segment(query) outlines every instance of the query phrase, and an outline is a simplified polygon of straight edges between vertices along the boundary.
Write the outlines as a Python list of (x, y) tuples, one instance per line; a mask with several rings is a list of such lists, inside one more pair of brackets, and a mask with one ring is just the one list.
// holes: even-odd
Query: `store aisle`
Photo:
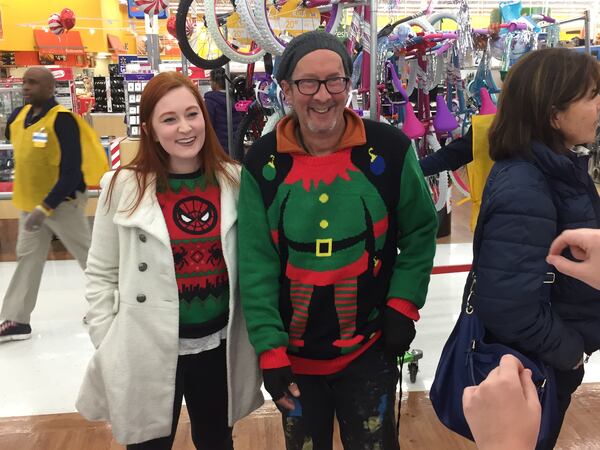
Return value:
[[(84, 287), (84, 276), (74, 260), (48, 261), (44, 273), (38, 303), (32, 317), (33, 336), (31, 340), (0, 345), (0, 365), (4, 370), (0, 371), (0, 417), (21, 416), (73, 412), (79, 384), (93, 349), (82, 321), (87, 305), (83, 297)], [(422, 349), (425, 357), (419, 363), (420, 371), (414, 384), (408, 383), (408, 375), (404, 376), (403, 389), (414, 391), (425, 391), (430, 387), (441, 350), (457, 316), (466, 273), (433, 276), (426, 305), (421, 312), (422, 319), (417, 324), (418, 333), (412, 347)], [(436, 265), (467, 264), (471, 259), (471, 244), (440, 244), (436, 256)], [(600, 357), (593, 356), (587, 366), (585, 382), (600, 382)], [(0, 265), (0, 295), (5, 291), (15, 264), (3, 261)]]

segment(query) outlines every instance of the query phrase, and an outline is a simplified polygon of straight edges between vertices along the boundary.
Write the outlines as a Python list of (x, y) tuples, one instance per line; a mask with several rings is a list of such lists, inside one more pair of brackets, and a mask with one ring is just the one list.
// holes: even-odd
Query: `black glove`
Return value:
[(270, 369), (263, 369), (263, 380), (265, 388), (271, 396), (274, 402), (284, 397), (285, 394), (289, 392), (289, 388), (290, 384), (295, 383), (294, 377), (290, 366), (283, 366), (285, 367)]
[(416, 333), (415, 328), (414, 321), (401, 313), (390, 307), (386, 306), (384, 313), (383, 335), (384, 335), (386, 350), (396, 356), (403, 356), (406, 351), (408, 351)]

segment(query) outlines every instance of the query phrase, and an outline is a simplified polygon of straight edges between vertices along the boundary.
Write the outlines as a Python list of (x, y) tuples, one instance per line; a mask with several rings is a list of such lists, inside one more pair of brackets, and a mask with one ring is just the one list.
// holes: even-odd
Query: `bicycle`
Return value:
[[(225, 56), (215, 43), (207, 28), (204, 14), (200, 16), (201, 6), (196, 0), (181, 0), (178, 6), (176, 17), (176, 34), (179, 47), (183, 55), (194, 65), (200, 68), (207, 69), (212, 69), (220, 67), (229, 62), (229, 57)], [(193, 26), (193, 31), (188, 39), (189, 27)]]

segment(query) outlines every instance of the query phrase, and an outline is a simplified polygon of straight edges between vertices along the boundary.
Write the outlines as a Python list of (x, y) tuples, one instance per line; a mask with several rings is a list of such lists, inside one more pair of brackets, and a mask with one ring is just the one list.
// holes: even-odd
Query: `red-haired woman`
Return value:
[(195, 86), (185, 76), (170, 72), (158, 75), (149, 82), (142, 95), (140, 109), (142, 132), (138, 153), (131, 163), (104, 176), (95, 219), (92, 242), (88, 258), (86, 296), (90, 306), (87, 316), (90, 336), (96, 350), (88, 367), (76, 407), (87, 420), (109, 420), (115, 438), (129, 449), (168, 449), (172, 447), (184, 395), (190, 418), (193, 442), (198, 449), (232, 449), (231, 425), (262, 403), (260, 374), (254, 352), (249, 342), (239, 303), (236, 232), (239, 167), (224, 152), (209, 121), (205, 105)]

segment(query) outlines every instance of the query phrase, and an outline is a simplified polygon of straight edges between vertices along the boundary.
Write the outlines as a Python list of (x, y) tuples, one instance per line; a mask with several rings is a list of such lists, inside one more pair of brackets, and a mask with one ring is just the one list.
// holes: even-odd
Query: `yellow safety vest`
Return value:
[(472, 162), (467, 165), (467, 172), (469, 181), (470, 195), (472, 203), (470, 230), (474, 231), (481, 205), (484, 187), (489, 174), (494, 163), (489, 154), (489, 146), (488, 133), (495, 116), (493, 113), (489, 115), (477, 115), (472, 117), (472, 140), (473, 158)]
[(40, 204), (58, 181), (60, 168), (61, 154), (59, 141), (54, 129), (54, 123), (59, 112), (68, 112), (72, 114), (79, 128), (82, 157), (82, 164), (81, 168), (86, 186), (97, 186), (103, 174), (109, 169), (107, 155), (95, 132), (81, 117), (58, 105), (49, 110), (47, 114), (38, 121), (25, 129), (24, 125), (26, 116), (32, 105), (25, 105), (10, 126), (10, 134), (14, 157), (15, 167), (13, 190), (13, 202), (16, 207), (24, 211), (30, 211)]

